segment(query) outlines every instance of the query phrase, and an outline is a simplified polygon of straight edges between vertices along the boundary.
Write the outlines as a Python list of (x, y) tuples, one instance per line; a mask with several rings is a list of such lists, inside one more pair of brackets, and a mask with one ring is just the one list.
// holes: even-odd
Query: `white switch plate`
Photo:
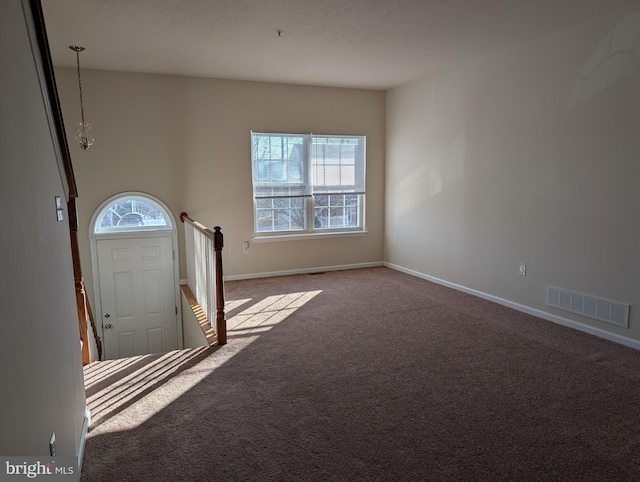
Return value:
[(519, 266), (519, 275), (522, 276), (526, 276), (526, 264), (524, 263), (520, 263)]
[(55, 201), (57, 217), (57, 221), (61, 221), (64, 220), (64, 212), (60, 196), (55, 196)]

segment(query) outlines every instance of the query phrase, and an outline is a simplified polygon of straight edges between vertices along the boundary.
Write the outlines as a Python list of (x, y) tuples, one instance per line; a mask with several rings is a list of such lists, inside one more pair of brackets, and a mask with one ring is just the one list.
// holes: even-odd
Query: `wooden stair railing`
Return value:
[(73, 267), (78, 318), (80, 334), (82, 359), (83, 365), (91, 364), (90, 349), (90, 344), (88, 326), (90, 323), (98, 354), (98, 360), (102, 360), (102, 343), (97, 331), (90, 304), (86, 294), (86, 290), (82, 273), (78, 241), (78, 224), (75, 197), (71, 197), (68, 203), (68, 211)]
[(103, 350), (102, 343), (101, 339), (98, 334), (95, 321), (89, 300), (86, 295), (86, 288), (84, 284), (84, 279), (82, 279), (82, 286), (84, 293), (84, 298), (90, 323), (94, 337), (98, 354), (98, 361), (103, 361)]
[[(227, 344), (227, 332), (224, 308), (225, 304), (224, 293), (223, 268), (222, 258), (223, 240), (223, 235), (219, 226), (214, 226), (214, 232), (202, 224), (190, 218), (186, 212), (180, 213), (180, 219), (183, 223), (187, 222), (196, 230), (212, 241), (215, 254), (214, 268), (215, 276), (215, 288), (216, 326), (217, 344), (222, 345)], [(209, 320), (210, 324), (213, 321)]]

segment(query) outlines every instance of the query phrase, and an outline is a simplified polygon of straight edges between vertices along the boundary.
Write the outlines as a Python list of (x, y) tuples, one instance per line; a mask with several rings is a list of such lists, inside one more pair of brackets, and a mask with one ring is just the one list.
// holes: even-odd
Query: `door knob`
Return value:
[(103, 327), (106, 329), (111, 329), (112, 327), (113, 326), (109, 323), (108, 323)]
[(106, 317), (104, 318), (110, 318), (111, 314), (108, 312), (106, 312), (104, 316)]

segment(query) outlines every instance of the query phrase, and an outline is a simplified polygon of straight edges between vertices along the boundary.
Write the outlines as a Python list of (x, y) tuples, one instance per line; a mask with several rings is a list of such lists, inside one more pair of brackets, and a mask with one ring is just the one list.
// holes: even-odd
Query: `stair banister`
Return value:
[[(190, 218), (186, 212), (180, 213), (180, 220), (184, 223), (188, 223), (197, 231), (206, 237), (211, 242), (215, 254), (214, 259), (215, 297), (215, 305), (216, 329), (217, 343), (222, 345), (227, 343), (227, 335), (225, 314), (224, 309), (225, 305), (222, 255), (223, 243), (223, 235), (219, 226), (215, 226), (213, 231), (194, 219)], [(207, 316), (210, 316), (209, 310), (204, 307), (200, 307), (207, 312)], [(209, 267), (207, 266), (205, 270), (208, 280)], [(189, 287), (195, 292), (197, 291), (196, 287)], [(206, 298), (210, 301), (208, 294)]]

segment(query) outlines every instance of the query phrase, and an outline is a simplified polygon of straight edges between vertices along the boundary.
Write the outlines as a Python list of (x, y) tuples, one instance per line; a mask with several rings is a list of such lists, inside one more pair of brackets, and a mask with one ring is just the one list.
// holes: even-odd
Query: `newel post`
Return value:
[(218, 339), (218, 344), (222, 345), (227, 343), (227, 338), (226, 323), (224, 309), (224, 291), (222, 261), (223, 237), (220, 226), (215, 226), (214, 231), (215, 269), (216, 283), (216, 306), (217, 310), (216, 319), (216, 328)]

